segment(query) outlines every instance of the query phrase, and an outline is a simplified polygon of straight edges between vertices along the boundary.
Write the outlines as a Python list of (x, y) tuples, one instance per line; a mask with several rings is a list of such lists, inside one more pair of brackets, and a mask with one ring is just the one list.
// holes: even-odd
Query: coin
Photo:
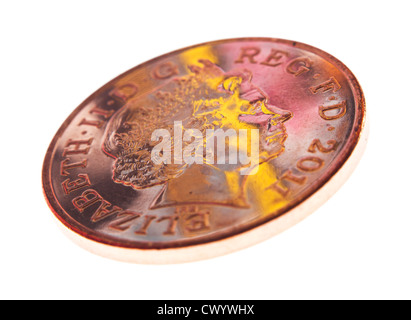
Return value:
[(287, 40), (264, 38), (241, 38), (204, 43), (172, 52), (144, 63), (122, 74), (99, 89), (82, 103), (65, 121), (54, 137), (45, 156), (42, 176), (44, 193), (49, 206), (69, 236), (80, 245), (97, 254), (124, 261), (140, 263), (179, 263), (214, 257), (255, 244), (277, 234), (301, 220), (327, 200), (349, 176), (363, 152), (366, 142), (365, 102), (359, 83), (346, 66), (332, 56), (312, 46)]

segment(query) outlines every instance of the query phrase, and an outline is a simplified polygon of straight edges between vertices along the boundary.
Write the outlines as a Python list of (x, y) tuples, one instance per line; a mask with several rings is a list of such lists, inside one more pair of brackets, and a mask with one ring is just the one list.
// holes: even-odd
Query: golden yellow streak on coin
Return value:
[(266, 162), (261, 164), (258, 169), (258, 172), (254, 175), (247, 176), (246, 187), (249, 188), (251, 195), (255, 200), (255, 204), (262, 214), (264, 215), (275, 212), (287, 204), (289, 202), (285, 198), (273, 189), (268, 187), (277, 182), (277, 174), (272, 166)]
[(208, 46), (202, 46), (194, 48), (182, 52), (180, 55), (181, 61), (189, 73), (189, 66), (194, 65), (202, 65), (198, 61), (202, 59), (204, 60), (208, 60), (216, 64), (218, 64), (218, 59), (216, 55), (214, 53), (212, 47)]

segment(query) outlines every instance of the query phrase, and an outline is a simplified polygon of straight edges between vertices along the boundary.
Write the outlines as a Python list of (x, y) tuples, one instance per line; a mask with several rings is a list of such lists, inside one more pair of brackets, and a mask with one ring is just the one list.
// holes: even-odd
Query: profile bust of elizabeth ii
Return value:
[[(114, 182), (137, 190), (141, 190), (160, 185), (164, 186), (152, 201), (151, 209), (163, 207), (190, 204), (204, 204), (230, 206), (247, 208), (249, 192), (259, 192), (253, 189), (258, 179), (268, 178), (270, 174), (275, 175), (274, 171), (262, 165), (277, 157), (284, 151), (284, 146), (287, 136), (284, 123), (292, 117), (291, 112), (279, 108), (269, 103), (267, 95), (257, 86), (252, 83), (252, 73), (246, 70), (227, 72), (208, 60), (199, 60), (199, 65), (189, 66), (190, 74), (173, 78), (163, 85), (148, 93), (132, 99), (113, 115), (106, 129), (102, 150), (114, 159), (112, 170), (112, 178)], [(162, 141), (153, 141), (152, 137), (154, 130), (161, 128), (173, 132), (176, 121), (181, 123), (183, 130), (196, 129), (206, 136), (206, 129), (223, 130), (258, 129), (259, 134), (258, 147), (258, 160), (256, 168), (227, 162), (222, 164), (211, 163), (204, 152), (204, 163), (159, 163), (152, 158), (153, 149)], [(242, 148), (239, 142), (235, 149), (240, 154), (249, 152), (248, 148)], [(173, 136), (170, 143), (171, 154), (177, 146), (177, 142)], [(189, 142), (182, 141), (178, 147), (183, 149)], [(256, 171), (249, 175), (244, 175), (244, 170)]]

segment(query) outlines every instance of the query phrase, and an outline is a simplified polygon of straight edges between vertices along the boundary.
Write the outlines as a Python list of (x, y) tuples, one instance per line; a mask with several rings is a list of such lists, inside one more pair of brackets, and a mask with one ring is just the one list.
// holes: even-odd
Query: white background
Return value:
[[(0, 187), (0, 298), (5, 299), (381, 299), (411, 299), (411, 157), (411, 107), (410, 103), (411, 81), (410, 9), (406, 1), (226, 1), (192, 1), (2, 1), (0, 5), (1, 174)], [(96, 256), (79, 247), (62, 234), (42, 195), (41, 170), (44, 155), (55, 133), (68, 115), (88, 96), (115, 76), (144, 61), (176, 49), (211, 40), (249, 36), (285, 38), (313, 45), (333, 55), (346, 64), (357, 77), (364, 91), (371, 127), (369, 144), (359, 166), (346, 184), (325, 204), (307, 219), (276, 237), (245, 250), (210, 260), (180, 265), (152, 266), (123, 263)]]

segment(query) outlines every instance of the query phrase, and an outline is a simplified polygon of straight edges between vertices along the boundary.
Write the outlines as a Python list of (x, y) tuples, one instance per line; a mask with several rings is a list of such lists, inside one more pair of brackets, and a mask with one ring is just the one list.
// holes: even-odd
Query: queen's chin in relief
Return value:
[[(282, 154), (287, 136), (284, 122), (292, 117), (291, 113), (269, 104), (267, 95), (259, 88), (252, 84), (252, 74), (245, 70), (227, 73), (208, 60), (200, 60), (201, 66), (190, 67), (191, 73), (185, 76), (175, 78), (148, 94), (140, 96), (130, 101), (113, 115), (106, 129), (103, 150), (108, 155), (115, 159), (113, 167), (113, 181), (138, 190), (150, 188), (154, 186), (163, 185), (161, 191), (153, 197), (151, 209), (189, 204), (205, 204), (246, 208), (250, 206), (248, 199), (249, 180), (258, 180), (260, 174), (265, 174), (263, 164)], [(258, 129), (259, 135), (258, 147), (259, 151), (257, 171), (252, 175), (244, 174), (244, 170), (254, 170), (250, 165), (239, 164), (229, 164), (228, 160), (223, 164), (219, 164), (204, 153), (204, 164), (170, 163), (155, 163), (152, 158), (152, 150), (162, 141), (152, 141), (152, 133), (159, 128), (174, 133), (176, 121), (182, 124), (183, 134), (186, 129), (197, 129), (206, 137), (206, 129), (223, 130)], [(177, 146), (177, 138), (172, 134), (170, 144), (170, 153), (174, 155), (176, 147), (183, 149), (188, 142), (183, 141), (183, 145)], [(246, 155), (249, 150), (236, 146), (235, 150)]]

